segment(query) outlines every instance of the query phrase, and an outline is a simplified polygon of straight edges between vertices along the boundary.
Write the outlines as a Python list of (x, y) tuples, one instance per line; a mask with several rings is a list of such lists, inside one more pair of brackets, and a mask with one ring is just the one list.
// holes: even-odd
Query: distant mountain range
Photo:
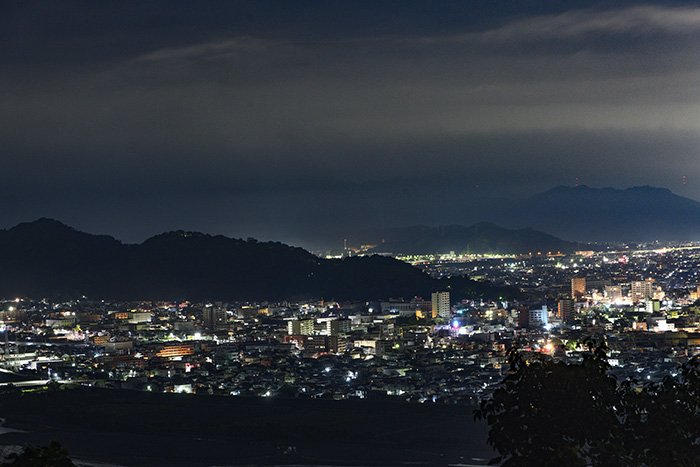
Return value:
[(677, 195), (667, 189), (644, 186), (622, 189), (589, 187), (585, 186), (560, 186), (524, 200), (512, 203), (498, 218), (507, 220), (507, 226), (531, 226), (564, 238), (581, 241), (619, 242), (700, 240), (700, 202)]
[[(245, 300), (305, 297), (321, 297), (339, 300), (426, 296), (433, 290), (452, 287), (455, 294), (490, 296), (511, 295), (516, 292), (465, 279), (455, 279), (449, 283), (431, 278), (416, 268), (390, 258), (376, 256), (331, 260), (321, 259), (302, 249), (275, 242), (262, 242), (180, 231), (160, 234), (139, 244), (124, 244), (110, 236), (85, 234), (52, 219), (42, 219), (0, 231), (0, 296), (87, 296), (105, 298), (143, 299), (188, 298)], [(671, 241), (700, 240), (700, 203), (677, 195), (666, 189), (647, 187), (622, 189), (560, 186), (523, 200), (497, 203), (491, 211), (481, 210), (480, 218), (503, 225), (481, 222), (470, 226), (416, 227), (387, 229), (365, 236), (359, 240), (378, 244), (374, 252), (411, 253), (431, 253), (460, 252), (487, 253), (568, 252), (582, 248), (580, 244), (566, 240), (608, 242)]]
[(504, 228), (492, 223), (482, 222), (470, 226), (452, 225), (436, 227), (419, 226), (389, 229), (375, 234), (377, 238), (381, 238), (378, 245), (371, 251), (399, 254), (447, 253), (451, 252), (480, 254), (487, 253), (540, 253), (557, 252), (568, 253), (582, 248), (581, 244), (566, 241), (548, 234), (528, 228), (514, 230)]
[(517, 295), (517, 291), (463, 278), (435, 279), (408, 264), (391, 258), (379, 256), (355, 257), (339, 260), (321, 259), (302, 249), (275, 242), (259, 242), (253, 239), (243, 240), (192, 232), (176, 231), (155, 236), (139, 244), (124, 244), (109, 236), (83, 233), (52, 219), (41, 219), (0, 231), (0, 296), (71, 297), (85, 295), (92, 298), (119, 299), (180, 299), (267, 300), (313, 297), (341, 300), (352, 299), (368, 300), (395, 297), (429, 296), (432, 291), (450, 288), (456, 298), (471, 296), (492, 297)]
[(484, 199), (454, 200), (458, 210), (450, 215), (452, 219), (463, 219), (474, 225), (456, 225), (399, 227), (360, 232), (351, 236), (354, 244), (378, 244), (374, 251), (398, 253), (444, 253), (450, 251), (480, 253), (518, 253), (556, 251), (568, 252), (583, 248), (594, 248), (585, 244), (592, 242), (635, 242), (700, 240), (700, 202), (677, 195), (667, 189), (643, 186), (624, 189), (606, 188), (595, 188), (584, 186), (559, 186), (527, 198), (518, 200), (498, 199)]

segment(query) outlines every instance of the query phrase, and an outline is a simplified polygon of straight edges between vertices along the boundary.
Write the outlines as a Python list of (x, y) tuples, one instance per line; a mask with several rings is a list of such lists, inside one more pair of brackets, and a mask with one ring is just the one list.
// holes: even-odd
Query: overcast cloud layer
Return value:
[(78, 227), (135, 241), (162, 230), (181, 228), (282, 240), (311, 246), (319, 230), (338, 236), (359, 226), (470, 222), (469, 203), (500, 197), (521, 197), (565, 183), (623, 187), (646, 184), (665, 187), (700, 200), (700, 7), (678, 3), (576, 3), (575, 7), (505, 2), (445, 2), (437, 11), (426, 3), (327, 2), (227, 3), (220, 8), (181, 3), (143, 6), (119, 3), (89, 5), (23, 4), (5, 5), (0, 20), (0, 60), (1, 222), (6, 226), (40, 216), (56, 217)]

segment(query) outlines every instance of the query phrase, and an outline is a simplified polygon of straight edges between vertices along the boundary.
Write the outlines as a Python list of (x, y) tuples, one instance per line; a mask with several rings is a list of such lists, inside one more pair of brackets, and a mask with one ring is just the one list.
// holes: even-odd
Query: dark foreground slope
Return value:
[(57, 439), (77, 458), (129, 466), (284, 465), (424, 465), (479, 464), (493, 455), (486, 443), (486, 425), (473, 421), (471, 407), (364, 400), (348, 401), (285, 399), (253, 399), (213, 396), (173, 395), (125, 391), (81, 389), (4, 397), (0, 402), (0, 417), (6, 417), (8, 426), (28, 431), (0, 435), (0, 444), (46, 443)]
[(486, 296), (511, 295), (515, 292), (464, 279), (453, 279), (449, 282), (435, 280), (414, 267), (391, 258), (376, 256), (331, 260), (321, 259), (302, 249), (275, 242), (262, 242), (180, 231), (161, 234), (136, 245), (123, 244), (112, 237), (80, 232), (55, 220), (42, 219), (0, 231), (0, 296), (86, 296), (98, 298), (129, 299), (189, 299), (262, 300), (310, 297), (323, 297), (329, 299), (371, 299), (397, 297), (427, 296), (430, 292), (450, 286), (455, 292), (455, 299), (461, 295)]

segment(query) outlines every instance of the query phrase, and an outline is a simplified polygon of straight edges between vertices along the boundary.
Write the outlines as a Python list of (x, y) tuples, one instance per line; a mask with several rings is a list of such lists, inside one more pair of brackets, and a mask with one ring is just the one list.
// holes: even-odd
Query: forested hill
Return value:
[(408, 264), (388, 257), (370, 256), (333, 260), (319, 258), (303, 249), (276, 242), (260, 242), (252, 239), (244, 240), (192, 232), (177, 231), (157, 235), (139, 244), (125, 244), (109, 236), (84, 233), (54, 220), (44, 218), (0, 231), (0, 293), (4, 296), (87, 296), (93, 298), (132, 299), (186, 299), (271, 300), (291, 298), (316, 297), (340, 300), (352, 299), (365, 300), (398, 297), (428, 296), (433, 291), (450, 287), (455, 299), (465, 296), (497, 297), (517, 295), (516, 291), (462, 278), (437, 280)]

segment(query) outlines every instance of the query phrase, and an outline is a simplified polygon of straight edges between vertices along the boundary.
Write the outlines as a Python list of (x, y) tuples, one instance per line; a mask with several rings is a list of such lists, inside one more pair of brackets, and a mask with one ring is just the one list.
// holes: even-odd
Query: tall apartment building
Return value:
[(214, 330), (226, 324), (227, 315), (225, 309), (221, 307), (217, 306), (208, 306), (203, 309), (203, 323), (205, 328), (210, 330)]
[(333, 318), (331, 319), (326, 319), (321, 322), (323, 326), (320, 334), (325, 335), (332, 336), (336, 336), (340, 334), (346, 334), (350, 332), (351, 328), (351, 321), (348, 319), (343, 319)]
[(451, 319), (450, 292), (444, 291), (446, 292), (436, 292), (432, 293), (432, 314), (433, 318), (438, 317), (447, 319)]
[(634, 281), (631, 283), (630, 296), (634, 302), (647, 299), (652, 298), (655, 290), (654, 281), (653, 279), (649, 279), (642, 281)]
[(314, 334), (314, 328), (315, 320), (312, 319), (302, 320), (297, 319), (287, 320), (287, 327), (288, 335), (310, 335)]
[(568, 298), (563, 298), (558, 301), (558, 308), (557, 313), (558, 317), (564, 321), (565, 323), (569, 323), (573, 321), (575, 317), (575, 300)]
[(548, 310), (546, 304), (539, 308), (531, 308), (529, 311), (529, 327), (534, 328), (546, 326), (548, 323)]

